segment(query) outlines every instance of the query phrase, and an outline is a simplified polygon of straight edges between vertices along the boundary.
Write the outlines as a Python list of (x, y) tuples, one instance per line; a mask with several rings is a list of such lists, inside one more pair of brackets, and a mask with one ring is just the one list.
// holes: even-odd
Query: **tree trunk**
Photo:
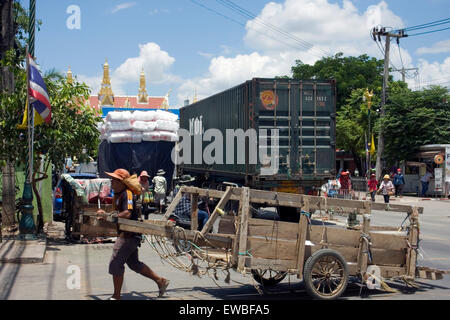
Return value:
[[(1, 0), (0, 3), (0, 61), (4, 58), (6, 52), (14, 47), (15, 35), (14, 27), (13, 4), (13, 0)], [(14, 89), (14, 76), (12, 72), (6, 67), (0, 67), (0, 93), (5, 91), (10, 92)]]
[[(11, 226), (15, 224), (15, 165), (14, 161), (7, 161), (6, 165), (2, 169), (3, 176), (2, 183), (2, 218), (2, 222), (4, 225)], [(14, 47), (15, 36), (14, 25), (13, 4), (13, 0), (0, 0), (0, 61), (4, 58), (6, 52)], [(14, 88), (14, 74), (6, 67), (0, 67), (0, 93), (8, 92), (12, 92)]]
[(15, 209), (16, 211), (15, 202), (15, 166), (14, 162), (8, 161), (2, 169), (2, 222), (3, 226), (12, 226), (16, 224), (15, 217)]

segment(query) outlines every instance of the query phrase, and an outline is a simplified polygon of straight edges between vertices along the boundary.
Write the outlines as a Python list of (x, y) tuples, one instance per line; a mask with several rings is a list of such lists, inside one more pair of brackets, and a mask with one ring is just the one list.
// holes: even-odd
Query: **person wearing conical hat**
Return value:
[[(109, 273), (113, 276), (114, 293), (109, 300), (120, 300), (121, 296), (121, 290), (124, 279), (125, 264), (137, 273), (142, 275), (155, 281), (159, 289), (159, 296), (163, 296), (169, 284), (169, 280), (159, 276), (145, 264), (140, 261), (138, 257), (138, 248), (141, 242), (141, 235), (136, 233), (120, 231), (113, 248), (113, 252), (109, 264)], [(133, 181), (136, 176), (131, 176), (127, 170), (123, 169), (118, 169), (113, 172), (104, 172), (112, 178), (111, 185), (114, 192), (113, 205), (114, 212), (119, 212), (114, 214), (119, 218), (126, 219), (137, 220), (138, 216), (132, 191), (129, 189), (133, 189), (137, 194), (141, 194), (133, 188)], [(107, 214), (104, 210), (100, 209), (97, 211), (98, 219), (105, 219)]]
[(163, 169), (159, 169), (156, 176), (152, 179), (152, 183), (154, 184), (154, 200), (158, 208), (159, 213), (162, 213), (162, 208), (165, 204), (166, 193), (167, 187), (167, 182), (164, 176), (165, 172)]
[(379, 192), (383, 195), (386, 206), (385, 210), (387, 211), (390, 209), (389, 204), (389, 200), (390, 196), (394, 194), (394, 189), (395, 189), (393, 184), (390, 180), (390, 178), (389, 174), (386, 174), (383, 178), (383, 180), (380, 185), (379, 190)]

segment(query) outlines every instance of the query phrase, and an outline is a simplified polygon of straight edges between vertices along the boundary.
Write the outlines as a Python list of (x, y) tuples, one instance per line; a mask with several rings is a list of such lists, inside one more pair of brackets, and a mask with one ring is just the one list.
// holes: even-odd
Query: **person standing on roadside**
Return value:
[(395, 197), (401, 196), (403, 188), (405, 184), (405, 181), (401, 168), (397, 169), (397, 173), (394, 175), (393, 182), (395, 189)]
[(146, 170), (142, 171), (139, 177), (139, 182), (141, 186), (142, 189), (141, 194), (141, 213), (144, 217), (145, 220), (147, 220), (149, 215), (149, 206), (151, 198), (150, 194), (149, 185), (149, 180), (150, 176), (148, 174)]
[[(155, 281), (159, 289), (159, 297), (163, 296), (169, 284), (169, 280), (159, 276), (151, 269), (139, 260), (138, 255), (138, 248), (141, 242), (141, 235), (133, 232), (120, 231), (113, 248), (113, 251), (109, 265), (109, 273), (113, 276), (114, 293), (109, 300), (120, 300), (121, 296), (121, 290), (124, 279), (125, 263), (134, 271), (142, 275)], [(123, 169), (117, 169), (112, 173), (104, 172), (112, 178), (111, 186), (114, 191), (113, 206), (114, 211), (113, 216), (124, 219), (138, 220), (138, 212), (135, 205), (135, 199), (132, 190), (136, 190), (134, 194), (139, 194), (140, 187), (136, 176), (131, 176), (127, 170)], [(97, 212), (98, 220), (105, 219), (108, 214), (100, 208)], [(133, 177), (136, 178), (136, 184), (133, 183)]]
[(158, 208), (159, 213), (162, 213), (162, 209), (165, 204), (166, 193), (167, 187), (167, 182), (164, 176), (165, 172), (164, 170), (160, 169), (159, 169), (156, 176), (153, 178), (152, 182), (154, 185), (154, 200)]
[(433, 176), (433, 174), (429, 171), (431, 170), (427, 168), (427, 170), (425, 174), (420, 180), (422, 185), (422, 189), (421, 196), (424, 197), (425, 197), (428, 190), (430, 180)]
[(368, 179), (368, 184), (369, 194), (370, 192), (372, 202), (375, 202), (375, 196), (377, 191), (378, 183), (377, 178), (376, 180), (376, 175), (373, 173), (372, 173), (369, 180)]
[(390, 209), (389, 204), (389, 200), (390, 196), (394, 194), (394, 186), (390, 180), (389, 174), (386, 174), (383, 179), (383, 180), (380, 185), (378, 192), (382, 194), (384, 198), (384, 202), (386, 205), (385, 210), (387, 211)]

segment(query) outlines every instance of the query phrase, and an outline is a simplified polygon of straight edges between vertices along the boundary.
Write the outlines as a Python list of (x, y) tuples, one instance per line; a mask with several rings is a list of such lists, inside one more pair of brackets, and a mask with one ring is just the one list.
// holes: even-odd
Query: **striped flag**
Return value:
[(51, 120), (51, 107), (49, 98), (46, 86), (36, 64), (30, 55), (29, 58), (28, 69), (29, 77), (29, 91), (30, 103), (32, 106), (39, 114), (46, 123), (49, 123)]

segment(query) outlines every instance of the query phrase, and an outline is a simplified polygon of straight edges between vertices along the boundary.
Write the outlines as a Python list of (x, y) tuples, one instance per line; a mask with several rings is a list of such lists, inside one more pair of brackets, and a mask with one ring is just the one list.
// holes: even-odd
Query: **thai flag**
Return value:
[(49, 98), (46, 86), (36, 64), (30, 55), (29, 58), (28, 70), (29, 76), (29, 89), (30, 103), (39, 114), (46, 123), (49, 123), (51, 120), (51, 107)]

